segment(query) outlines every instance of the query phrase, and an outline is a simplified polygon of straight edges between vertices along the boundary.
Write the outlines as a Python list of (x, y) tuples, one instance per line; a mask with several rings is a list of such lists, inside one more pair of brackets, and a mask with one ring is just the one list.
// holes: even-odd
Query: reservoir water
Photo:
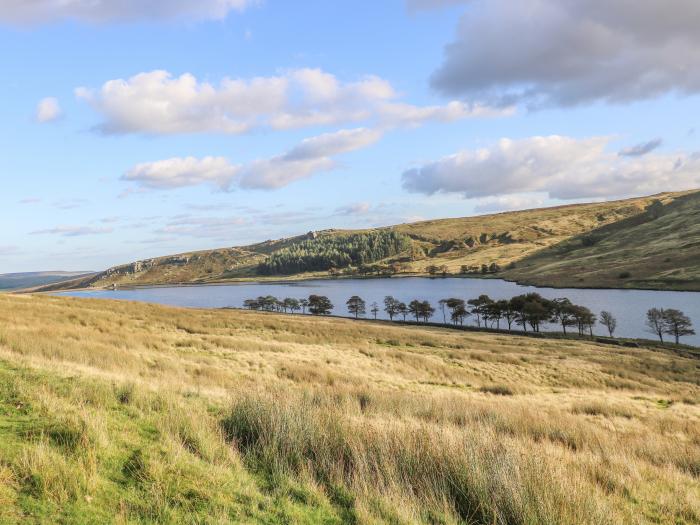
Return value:
[[(617, 337), (656, 338), (645, 329), (645, 313), (650, 307), (674, 308), (685, 312), (693, 321), (697, 332), (700, 333), (700, 292), (686, 292), (631, 290), (538, 288), (495, 279), (443, 278), (414, 278), (314, 280), (291, 282), (246, 283), (209, 286), (160, 287), (131, 289), (75, 291), (61, 293), (69, 296), (129, 300), (184, 307), (207, 308), (242, 307), (244, 299), (270, 295), (282, 299), (286, 297), (303, 298), (316, 294), (328, 296), (335, 306), (333, 314), (349, 316), (345, 303), (353, 295), (359, 295), (367, 302), (368, 318), (371, 303), (376, 302), (383, 308), (383, 297), (390, 295), (407, 303), (414, 299), (430, 301), (437, 310), (433, 321), (442, 322), (442, 313), (438, 307), (438, 300), (454, 296), (467, 300), (485, 293), (494, 299), (507, 299), (513, 296), (533, 291), (547, 298), (567, 297), (573, 302), (587, 307), (597, 314), (604, 310), (612, 312), (618, 319)], [(680, 342), (700, 346), (700, 335), (684, 337)], [(594, 331), (600, 335), (607, 335), (605, 328), (597, 324)], [(382, 309), (379, 318), (388, 318)], [(467, 323), (474, 323), (470, 317)]]

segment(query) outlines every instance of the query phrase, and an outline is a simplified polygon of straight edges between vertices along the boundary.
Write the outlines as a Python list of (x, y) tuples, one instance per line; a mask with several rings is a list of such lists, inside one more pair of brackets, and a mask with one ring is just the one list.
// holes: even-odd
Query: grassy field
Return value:
[[(516, 268), (507, 270), (503, 276), (541, 284), (567, 286), (668, 287), (679, 289), (700, 289), (699, 265), (693, 262), (700, 256), (697, 229), (698, 193), (690, 206), (677, 207), (672, 224), (652, 220), (641, 229), (629, 229), (630, 224), (645, 216), (645, 210), (654, 203), (670, 206), (686, 194), (670, 193), (655, 196), (601, 203), (583, 204), (471, 217), (435, 220), (393, 226), (386, 228), (410, 236), (410, 250), (378, 263), (385, 265), (398, 264), (399, 272), (406, 275), (425, 275), (429, 266), (444, 266), (451, 274), (459, 274), (463, 265), (480, 271), (481, 266), (495, 264), (506, 270), (515, 263)], [(328, 277), (327, 272), (261, 277), (257, 272), (258, 265), (274, 252), (307, 239), (306, 235), (247, 246), (182, 254), (141, 261), (117, 267), (88, 278), (47, 288), (128, 286), (141, 285), (226, 282), (235, 280), (288, 279)], [(617, 236), (600, 243), (592, 254), (578, 249), (583, 242), (608, 227), (617, 232)], [(640, 265), (650, 270), (634, 279), (618, 279), (620, 273), (639, 269)], [(313, 234), (320, 238), (358, 232), (327, 230)], [(663, 266), (657, 269), (658, 255), (663, 254)], [(646, 254), (651, 247), (653, 257)]]
[(0, 295), (0, 523), (337, 523), (514, 524), (699, 523), (700, 512), (700, 362), (665, 351), (614, 347), (579, 341), (526, 339), (522, 337), (238, 311), (181, 310), (151, 305), (51, 297)]

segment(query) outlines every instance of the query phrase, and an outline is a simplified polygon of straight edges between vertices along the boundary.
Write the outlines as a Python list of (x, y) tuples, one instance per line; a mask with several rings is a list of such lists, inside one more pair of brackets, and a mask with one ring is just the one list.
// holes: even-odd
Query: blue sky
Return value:
[(115, 12), (113, 2), (33, 0), (0, 6), (0, 115), (0, 147), (5, 199), (0, 215), (5, 226), (0, 243), (0, 272), (64, 269), (98, 269), (133, 260), (185, 251), (243, 244), (331, 227), (352, 228), (572, 202), (617, 198), (700, 186), (700, 97), (700, 38), (695, 34), (700, 10), (692, 0), (673, 0), (663, 6), (634, 9), (628, 0), (614, 0), (604, 12), (575, 7), (576, 2), (525, 0), (515, 8), (504, 0), (419, 0), (304, 2), (226, 0), (123, 2)]

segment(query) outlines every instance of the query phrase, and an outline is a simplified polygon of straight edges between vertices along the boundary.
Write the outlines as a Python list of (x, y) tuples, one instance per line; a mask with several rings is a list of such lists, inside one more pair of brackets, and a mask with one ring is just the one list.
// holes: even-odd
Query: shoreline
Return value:
[[(131, 284), (117, 285), (116, 290), (131, 290), (157, 288), (180, 288), (206, 286), (218, 286), (254, 284), (285, 284), (314, 281), (351, 280), (378, 280), (416, 278), (429, 279), (433, 280), (446, 279), (500, 280), (521, 286), (539, 289), (566, 290), (598, 290), (645, 291), (695, 293), (700, 293), (700, 289), (685, 289), (665, 287), (644, 287), (588, 286), (539, 284), (529, 281), (523, 281), (496, 274), (485, 275), (473, 274), (455, 274), (444, 276), (432, 276), (422, 273), (406, 273), (387, 276), (307, 276), (301, 277), (261, 279), (252, 277), (245, 277), (226, 280), (219, 280), (207, 282), (190, 282)], [(16, 290), (7, 290), (6, 293), (23, 294), (51, 294), (84, 291), (97, 291), (112, 290), (111, 286), (105, 287), (88, 287), (57, 290), (36, 291), (32, 289)]]

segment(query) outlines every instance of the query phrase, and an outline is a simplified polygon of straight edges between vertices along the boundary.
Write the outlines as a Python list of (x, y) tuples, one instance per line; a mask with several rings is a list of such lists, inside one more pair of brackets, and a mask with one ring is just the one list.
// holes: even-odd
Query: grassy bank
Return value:
[(519, 338), (503, 335), (236, 311), (195, 311), (140, 304), (47, 297), (1, 295), (0, 300), (0, 523), (232, 523), (697, 523), (700, 517), (700, 362), (661, 350), (613, 347), (582, 341)]

